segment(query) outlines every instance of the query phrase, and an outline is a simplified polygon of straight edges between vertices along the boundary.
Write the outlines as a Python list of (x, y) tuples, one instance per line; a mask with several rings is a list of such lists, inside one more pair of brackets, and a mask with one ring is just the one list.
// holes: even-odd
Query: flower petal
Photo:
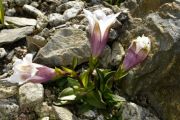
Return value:
[(138, 36), (140, 37), (137, 37), (136, 41), (135, 39), (136, 45), (136, 53), (138, 53), (141, 49), (142, 48), (146, 48), (149, 52), (150, 50), (150, 45), (151, 47), (150, 40), (147, 36), (146, 38), (144, 35), (142, 37)]
[(85, 16), (88, 20), (89, 22), (89, 26), (90, 24), (89, 28), (91, 33), (92, 33), (94, 26), (95, 22), (95, 18), (93, 14), (89, 11), (85, 9), (83, 9)]
[[(115, 23), (116, 19), (116, 17), (121, 13), (116, 13), (118, 14), (113, 14), (109, 15), (100, 21), (100, 23), (101, 35), (103, 35), (104, 37), (105, 32), (109, 32), (110, 27)], [(102, 39), (103, 39), (103, 38), (102, 37)]]
[(95, 16), (98, 20), (101, 20), (105, 18), (106, 16), (106, 14), (101, 10), (97, 10), (93, 12)]
[(92, 35), (91, 33), (91, 38), (90, 42), (91, 44), (91, 48), (93, 56), (99, 56), (100, 52), (99, 54), (99, 48), (101, 44), (101, 35), (99, 23), (100, 22), (96, 21), (94, 27)]
[(34, 54), (26, 54), (26, 55), (23, 59), (23, 61), (28, 63), (32, 63), (33, 55)]
[(129, 70), (135, 66), (143, 61), (147, 56), (150, 50), (150, 39), (147, 37), (143, 36), (141, 37), (137, 37), (137, 39), (132, 41), (132, 42), (129, 48), (128, 49), (126, 54), (122, 65), (122, 69), (126, 71)]
[(26, 79), (30, 76), (27, 74), (23, 74), (16, 72), (14, 73), (13, 74), (13, 75), (7, 78), (4, 79), (2, 79), (11, 83), (18, 83), (19, 85), (23, 84), (29, 80)]

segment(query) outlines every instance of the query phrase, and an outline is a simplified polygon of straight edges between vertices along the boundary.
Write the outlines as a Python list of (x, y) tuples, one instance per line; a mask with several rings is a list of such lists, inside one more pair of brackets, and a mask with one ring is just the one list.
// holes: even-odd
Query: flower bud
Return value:
[(140, 36), (135, 40), (133, 40), (129, 48), (128, 49), (124, 59), (123, 63), (121, 67), (122, 67), (121, 69), (125, 71), (128, 71), (129, 70), (138, 64), (142, 62), (146, 58), (150, 51), (151, 43), (150, 39), (147, 37), (145, 37), (144, 34), (141, 38)]

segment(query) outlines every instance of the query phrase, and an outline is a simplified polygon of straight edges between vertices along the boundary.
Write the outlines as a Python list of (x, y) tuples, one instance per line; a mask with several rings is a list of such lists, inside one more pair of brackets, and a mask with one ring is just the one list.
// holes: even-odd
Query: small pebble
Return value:
[(7, 53), (4, 48), (0, 48), (0, 59), (6, 56), (7, 54)]

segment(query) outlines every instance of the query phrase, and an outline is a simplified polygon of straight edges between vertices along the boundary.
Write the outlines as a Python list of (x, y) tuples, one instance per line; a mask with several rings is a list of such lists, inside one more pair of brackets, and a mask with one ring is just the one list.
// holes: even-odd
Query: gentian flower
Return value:
[(83, 12), (84, 10), (85, 15), (89, 22), (90, 41), (91, 48), (91, 52), (93, 57), (97, 57), (101, 54), (105, 47), (107, 42), (109, 33), (111, 26), (115, 23), (116, 19), (116, 18), (119, 14), (120, 13), (114, 14), (113, 14), (106, 16), (104, 12), (101, 10), (97, 10), (92, 13), (89, 11), (84, 9)]
[(14, 73), (8, 78), (4, 79), (5, 80), (10, 81), (8, 82), (22, 84), (26, 82), (27, 82), (42, 83), (46, 82), (55, 78), (57, 74), (56, 74), (55, 70), (46, 66), (34, 63), (32, 63), (33, 56), (32, 54), (28, 54), (22, 59), (24, 60), (18, 59), (17, 59), (13, 65), (13, 69)]
[(144, 36), (144, 34), (141, 38), (140, 36), (135, 40), (133, 40), (129, 48), (128, 49), (123, 62), (122, 67), (121, 69), (125, 71), (127, 71), (134, 67), (135, 66), (143, 61), (147, 56), (150, 50), (151, 44), (151, 42), (149, 38)]

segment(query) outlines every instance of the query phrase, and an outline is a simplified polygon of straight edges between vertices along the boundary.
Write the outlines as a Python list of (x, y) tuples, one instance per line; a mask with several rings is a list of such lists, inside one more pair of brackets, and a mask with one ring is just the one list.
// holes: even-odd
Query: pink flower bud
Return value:
[(149, 53), (151, 45), (151, 42), (149, 38), (144, 36), (144, 35), (141, 37), (137, 37), (137, 39), (132, 41), (132, 42), (129, 48), (128, 49), (123, 62), (122, 67), (123, 70), (126, 71), (130, 70), (132, 68), (143, 61), (144, 59), (145, 61), (145, 59)]

